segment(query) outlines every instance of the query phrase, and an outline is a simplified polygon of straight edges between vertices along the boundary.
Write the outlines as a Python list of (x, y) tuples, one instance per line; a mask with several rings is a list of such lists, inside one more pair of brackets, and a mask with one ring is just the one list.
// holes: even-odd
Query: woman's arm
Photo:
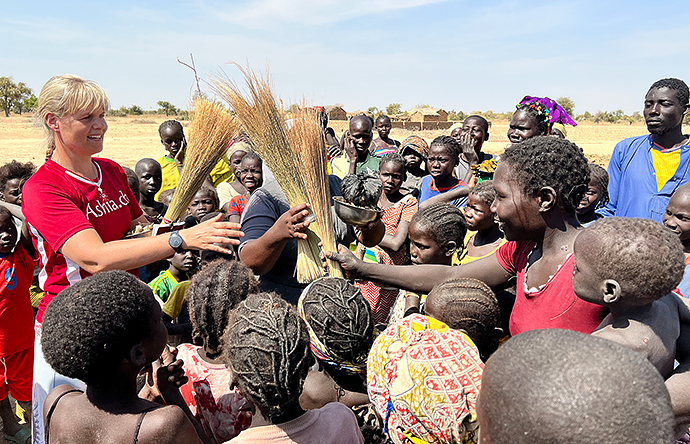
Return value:
[[(171, 234), (165, 234), (148, 238), (120, 240), (104, 243), (95, 229), (90, 228), (78, 232), (69, 238), (63, 245), (60, 250), (62, 254), (90, 273), (116, 269), (125, 270), (136, 268), (172, 256), (174, 252), (167, 242)], [(222, 215), (194, 227), (178, 231), (183, 239), (182, 249), (210, 250), (231, 255), (231, 250), (215, 244), (236, 245), (240, 242), (236, 239), (244, 234), (239, 231), (240, 225), (227, 222), (218, 222)]]
[(494, 254), (485, 258), (460, 266), (432, 265), (416, 265), (406, 266), (366, 263), (358, 259), (345, 247), (341, 245), (338, 253), (326, 252), (326, 256), (330, 259), (338, 261), (343, 269), (350, 278), (359, 278), (371, 281), (375, 283), (387, 285), (419, 293), (428, 293), (437, 285), (448, 280), (468, 277), (480, 280), (492, 287), (505, 283), (512, 275), (501, 266)]
[(295, 206), (286, 211), (262, 236), (246, 243), (240, 250), (240, 260), (257, 274), (262, 275), (268, 273), (273, 267), (288, 241), (292, 239), (306, 239), (307, 235), (301, 231), (309, 226), (309, 222), (304, 220), (310, 213), (307, 211), (308, 205), (304, 203)]
[(399, 251), (402, 246), (404, 245), (407, 238), (409, 223), (409, 221), (401, 220), (398, 225), (398, 226), (394, 235), (385, 234), (382, 240), (380, 241), (379, 246), (389, 249), (393, 251)]

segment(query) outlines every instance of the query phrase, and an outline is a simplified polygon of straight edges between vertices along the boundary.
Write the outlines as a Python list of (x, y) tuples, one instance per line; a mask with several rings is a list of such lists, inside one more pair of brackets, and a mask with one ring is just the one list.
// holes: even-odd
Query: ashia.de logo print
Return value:
[(116, 201), (106, 196), (108, 195), (102, 194), (101, 200), (97, 201), (92, 207), (92, 202), (88, 202), (86, 210), (86, 214), (88, 221), (92, 218), (98, 218), (120, 209), (120, 208), (127, 207), (130, 201), (127, 195), (121, 190), (119, 192), (119, 197)]

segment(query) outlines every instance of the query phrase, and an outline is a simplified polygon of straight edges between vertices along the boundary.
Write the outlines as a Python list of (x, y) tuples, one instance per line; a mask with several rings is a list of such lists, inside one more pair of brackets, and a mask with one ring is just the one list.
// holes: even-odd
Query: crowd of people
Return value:
[(0, 167), (0, 409), (5, 441), (12, 443), (406, 443), (690, 443), (690, 142), (681, 125), (690, 108), (688, 87), (682, 80), (670, 78), (653, 83), (644, 97), (644, 115), (649, 133), (619, 142), (606, 169), (588, 161), (580, 147), (568, 140), (566, 125), (577, 125), (562, 107), (547, 97), (525, 96), (517, 105), (506, 134), (510, 142), (500, 155), (483, 152), (492, 123), (475, 114), (428, 142), (421, 133), (399, 141), (391, 138), (392, 120), (387, 116), (354, 116), (341, 136), (329, 127), (325, 109), (315, 106), (312, 115), (323, 130), (331, 196), (341, 196), (352, 175), (377, 185), (380, 217), (364, 226), (348, 225), (333, 212), (338, 251), (324, 251), (324, 257), (340, 263), (346, 278), (325, 276), (308, 284), (297, 281), (298, 241), (307, 238), (309, 202), (290, 206), (279, 184), (245, 133), (233, 141), (192, 199), (181, 229), (150, 237), (131, 234), (138, 225), (160, 224), (177, 189), (187, 149), (184, 125), (174, 119), (163, 122), (158, 131), (166, 156), (140, 159), (132, 170), (96, 155), (103, 149), (109, 98), (98, 84), (73, 75), (53, 76), (41, 90), (36, 116), (46, 133), (46, 161), (41, 166), (13, 161)]

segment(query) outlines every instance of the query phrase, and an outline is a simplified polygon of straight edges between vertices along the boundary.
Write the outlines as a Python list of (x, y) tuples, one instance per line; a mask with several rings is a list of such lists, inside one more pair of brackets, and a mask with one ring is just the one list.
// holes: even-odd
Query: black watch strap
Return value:
[(169, 237), (168, 242), (171, 247), (176, 253), (180, 253), (184, 251), (182, 247), (183, 242), (183, 238), (182, 237), (178, 231), (172, 231)]

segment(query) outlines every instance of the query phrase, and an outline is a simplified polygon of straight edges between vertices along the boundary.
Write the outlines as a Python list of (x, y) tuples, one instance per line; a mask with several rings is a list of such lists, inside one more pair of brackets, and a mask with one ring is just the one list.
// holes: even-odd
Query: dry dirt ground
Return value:
[[(124, 166), (133, 167), (138, 160), (145, 157), (157, 158), (165, 154), (157, 133), (158, 125), (167, 119), (164, 115), (142, 115), (144, 116), (108, 117), (109, 130), (106, 135), (102, 156), (115, 160)], [(42, 128), (34, 126), (31, 116), (14, 115), (8, 118), (0, 117), (0, 165), (13, 159), (34, 162), (37, 166), (43, 163), (45, 150), (42, 145)], [(585, 122), (574, 128), (568, 128), (568, 138), (583, 148), (590, 161), (606, 166), (616, 143), (625, 138), (648, 133), (644, 124), (597, 124)], [(508, 121), (494, 121), (490, 130), (490, 140), (485, 143), (485, 150), (490, 153), (500, 154), (508, 142), (506, 135)], [(416, 133), (430, 142), (433, 138), (445, 132), (444, 131), (421, 131)], [(391, 134), (394, 139), (401, 140), (413, 133), (409, 131), (394, 129)], [(331, 121), (330, 124), (339, 135), (346, 127), (346, 121)], [(186, 127), (188, 122), (182, 122)]]

